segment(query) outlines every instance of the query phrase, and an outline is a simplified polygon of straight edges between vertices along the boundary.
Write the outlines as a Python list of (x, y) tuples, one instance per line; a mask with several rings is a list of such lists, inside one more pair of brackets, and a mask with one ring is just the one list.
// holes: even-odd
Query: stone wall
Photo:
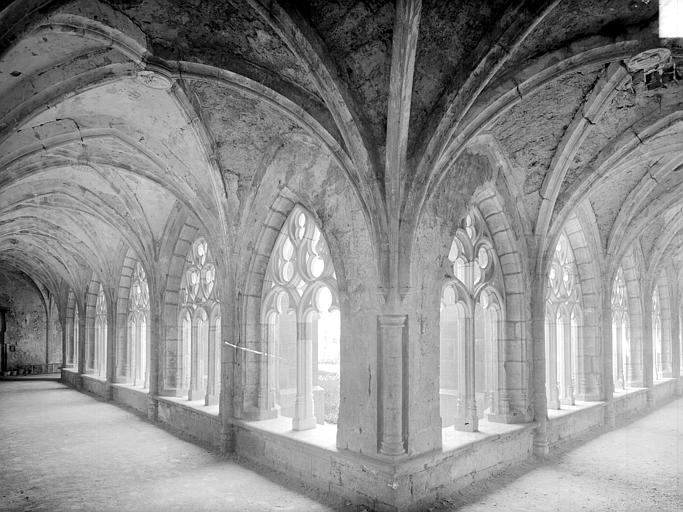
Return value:
[(199, 445), (216, 450), (220, 449), (221, 425), (221, 418), (216, 414), (212, 414), (193, 407), (184, 405), (181, 399), (165, 398), (158, 398), (158, 421), (166, 426), (171, 431), (191, 440)]
[(147, 415), (148, 400), (146, 391), (139, 389), (135, 389), (128, 386), (117, 384), (112, 385), (112, 400), (118, 403), (122, 404), (135, 410), (144, 415)]
[[(11, 272), (1, 272), (0, 277), (0, 306), (7, 308), (5, 340), (7, 347), (7, 369), (21, 371), (32, 365), (46, 365), (46, 345), (47, 327), (45, 306), (38, 290), (32, 282), (22, 274)], [(61, 350), (58, 355), (59, 359), (53, 359), (50, 353), (50, 362), (59, 362), (61, 358)]]

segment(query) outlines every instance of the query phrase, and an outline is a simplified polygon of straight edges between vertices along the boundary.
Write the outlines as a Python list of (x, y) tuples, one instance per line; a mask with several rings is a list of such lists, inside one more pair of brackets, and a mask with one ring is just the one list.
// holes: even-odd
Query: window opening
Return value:
[(546, 303), (546, 389), (549, 407), (559, 409), (561, 404), (573, 405), (575, 401), (576, 364), (577, 350), (582, 325), (581, 294), (578, 272), (573, 252), (566, 234), (562, 232), (554, 252), (548, 276)]
[(455, 235), (449, 253), (448, 258), (452, 265), (453, 277), (447, 280), (442, 289), (440, 312), (440, 406), (443, 427), (453, 426), (457, 429), (474, 431), (478, 430), (478, 420), (489, 414), (499, 414), (498, 402), (499, 326), (502, 320), (502, 294), (497, 284), (500, 280), (497, 258), (483, 221), (474, 208), (465, 217)]
[(262, 315), (265, 335), (272, 354), (269, 367), (274, 385), (274, 398), (282, 416), (291, 417), (294, 430), (303, 430), (325, 423), (336, 424), (338, 420), (340, 388), (340, 327), (339, 304), (336, 276), (327, 244), (311, 214), (297, 205), (285, 222), (271, 254), (264, 283)]

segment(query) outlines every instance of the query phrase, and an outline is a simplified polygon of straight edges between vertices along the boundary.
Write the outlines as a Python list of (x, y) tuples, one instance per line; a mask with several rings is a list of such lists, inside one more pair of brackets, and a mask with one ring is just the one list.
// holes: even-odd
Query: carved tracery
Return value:
[(448, 257), (452, 267), (452, 277), (443, 285), (441, 303), (441, 383), (442, 420), (444, 425), (454, 424), (457, 429), (476, 430), (479, 419), (487, 412), (493, 415), (504, 413), (506, 400), (499, 388), (500, 324), (502, 320), (502, 300), (500, 270), (498, 260), (484, 221), (474, 207), (465, 217), (454, 235)]

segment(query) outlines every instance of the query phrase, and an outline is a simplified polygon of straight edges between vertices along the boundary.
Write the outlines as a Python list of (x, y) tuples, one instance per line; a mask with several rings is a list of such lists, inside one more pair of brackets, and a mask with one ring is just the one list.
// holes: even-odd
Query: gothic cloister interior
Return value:
[(683, 39), (664, 37), (656, 0), (568, 0), (564, 1), (316, 0), (15, 0), (0, 10), (0, 333), (3, 375), (60, 372), (62, 383), (132, 409), (149, 420), (221, 453), (234, 453), (337, 496), (381, 510), (413, 509), (591, 430), (610, 429), (683, 394), (681, 335), (683, 308)]

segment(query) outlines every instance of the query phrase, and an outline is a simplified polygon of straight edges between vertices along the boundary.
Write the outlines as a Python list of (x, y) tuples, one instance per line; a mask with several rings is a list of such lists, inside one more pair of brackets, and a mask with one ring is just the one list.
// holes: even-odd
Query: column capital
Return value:
[(403, 327), (407, 318), (407, 314), (381, 314), (377, 316), (381, 327)]

